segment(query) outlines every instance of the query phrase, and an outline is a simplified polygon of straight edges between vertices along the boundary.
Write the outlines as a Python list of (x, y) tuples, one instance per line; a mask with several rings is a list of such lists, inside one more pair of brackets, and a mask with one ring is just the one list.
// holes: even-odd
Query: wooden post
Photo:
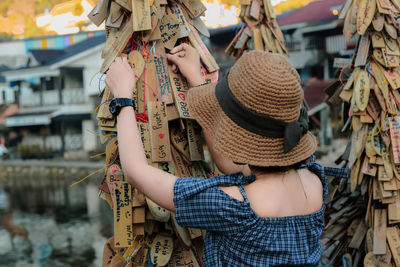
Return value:
[(63, 74), (64, 76), (65, 72), (63, 68), (60, 68), (60, 75), (57, 77), (56, 82), (56, 88), (58, 91), (59, 101), (59, 105), (62, 105), (63, 103), (63, 97), (62, 93), (64, 85), (64, 79)]
[(43, 103), (43, 92), (47, 90), (46, 77), (41, 77), (40, 80), (41, 81), (40, 86), (40, 104), (42, 107)]
[(65, 124), (64, 120), (60, 120), (60, 129), (61, 145), (61, 153), (62, 157), (64, 157), (65, 149)]

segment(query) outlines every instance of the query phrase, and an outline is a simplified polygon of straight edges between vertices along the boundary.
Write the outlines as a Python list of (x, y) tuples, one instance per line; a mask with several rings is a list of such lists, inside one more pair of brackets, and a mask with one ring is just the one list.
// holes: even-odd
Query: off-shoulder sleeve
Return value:
[(254, 221), (254, 217), (249, 211), (248, 202), (240, 201), (231, 197), (224, 192), (216, 185), (212, 183), (213, 178), (209, 179), (197, 178), (180, 178), (175, 182), (174, 189), (174, 194), (175, 216), (178, 224), (184, 227), (191, 227), (204, 229), (211, 231), (227, 234), (236, 232), (248, 228)]

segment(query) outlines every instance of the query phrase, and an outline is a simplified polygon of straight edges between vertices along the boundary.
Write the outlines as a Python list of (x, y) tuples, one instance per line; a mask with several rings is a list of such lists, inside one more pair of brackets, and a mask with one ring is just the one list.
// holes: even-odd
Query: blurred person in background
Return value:
[(8, 159), (8, 151), (5, 145), (5, 140), (4, 136), (0, 138), (0, 161), (2, 161)]
[(18, 145), (22, 140), (21, 136), (16, 132), (12, 131), (10, 133), (8, 137), (7, 144), (8, 154), (9, 158), (14, 159), (18, 157)]

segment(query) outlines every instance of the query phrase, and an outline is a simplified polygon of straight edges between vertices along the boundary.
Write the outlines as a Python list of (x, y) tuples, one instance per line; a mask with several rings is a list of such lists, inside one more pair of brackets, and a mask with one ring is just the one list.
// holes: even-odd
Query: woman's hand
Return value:
[(135, 73), (129, 64), (126, 57), (117, 57), (108, 70), (105, 82), (113, 94), (115, 98), (132, 98), (132, 92), (135, 87), (136, 83)]
[(168, 55), (168, 60), (173, 63), (172, 68), (175, 73), (178, 69), (181, 73), (187, 80), (192, 87), (200, 85), (204, 83), (204, 80), (201, 74), (200, 56), (199, 55), (195, 48), (185, 43), (173, 48)]

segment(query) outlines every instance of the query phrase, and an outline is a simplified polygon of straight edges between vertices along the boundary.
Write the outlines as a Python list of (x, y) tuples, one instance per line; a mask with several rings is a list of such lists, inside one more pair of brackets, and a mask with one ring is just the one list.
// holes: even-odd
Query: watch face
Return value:
[(118, 115), (122, 107), (130, 106), (134, 107), (135, 106), (132, 100), (127, 98), (115, 98), (113, 99), (112, 99), (109, 106), (109, 110), (111, 114), (115, 116)]
[(114, 98), (113, 101), (112, 99), (109, 106), (109, 110), (112, 115), (114, 115), (116, 111), (116, 102)]

